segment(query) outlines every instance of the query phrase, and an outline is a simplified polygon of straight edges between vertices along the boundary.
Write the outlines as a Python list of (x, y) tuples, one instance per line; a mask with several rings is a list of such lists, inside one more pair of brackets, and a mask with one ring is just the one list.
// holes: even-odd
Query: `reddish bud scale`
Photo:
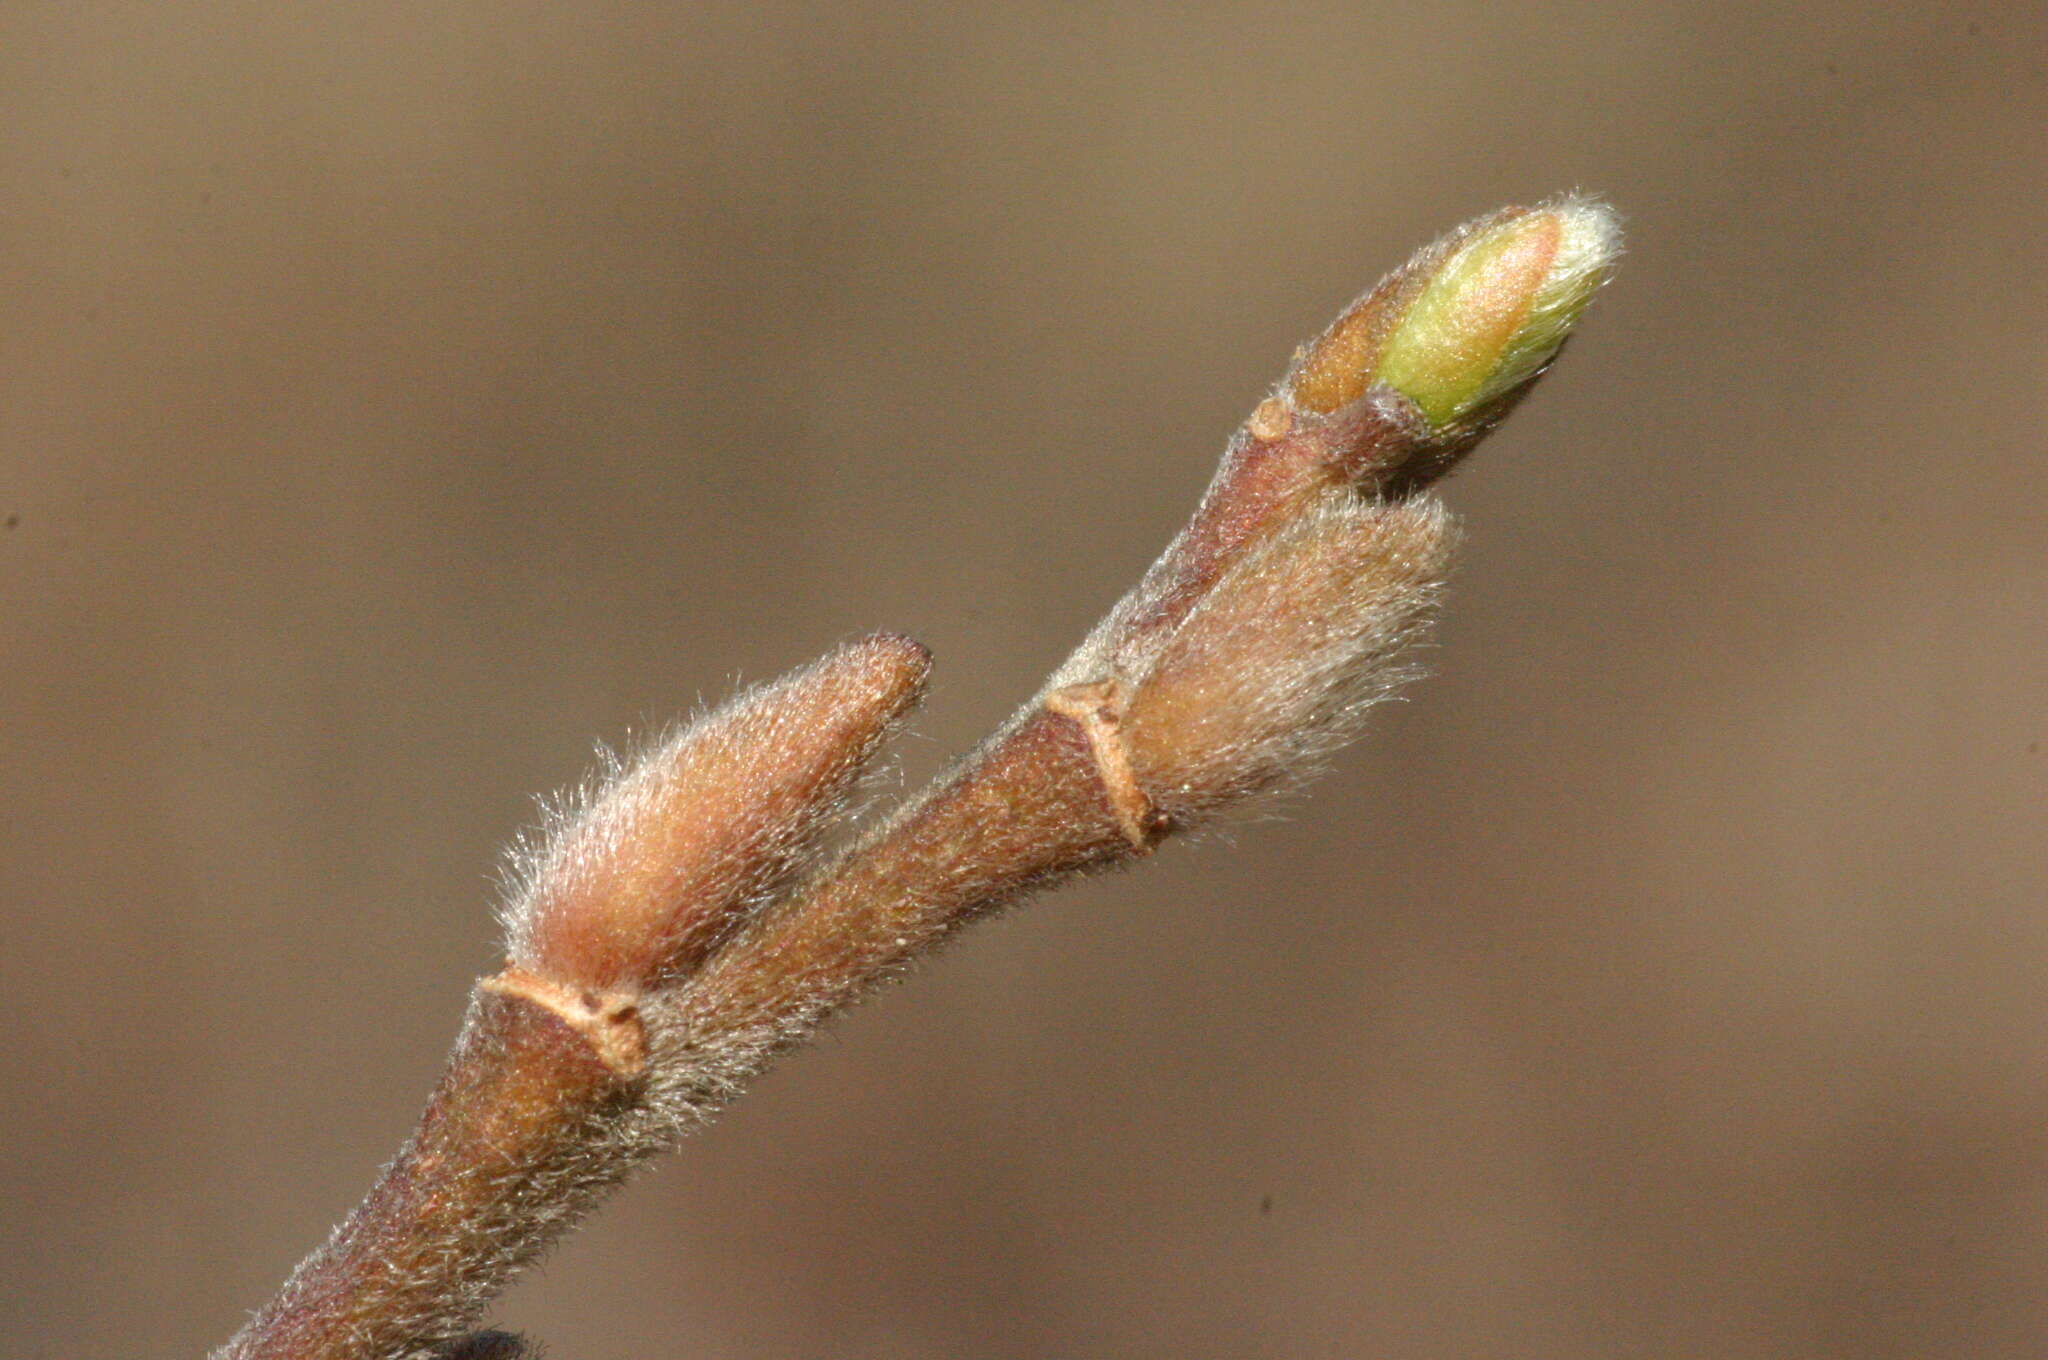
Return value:
[(843, 798), (881, 738), (921, 693), (930, 667), (925, 649), (901, 635), (879, 634), (842, 647), (815, 664), (736, 699), (652, 752), (601, 791), (544, 849), (516, 912), (511, 950), (514, 964), (561, 985), (603, 991), (655, 987), (692, 969), (736, 925), (736, 917), (786, 873)]

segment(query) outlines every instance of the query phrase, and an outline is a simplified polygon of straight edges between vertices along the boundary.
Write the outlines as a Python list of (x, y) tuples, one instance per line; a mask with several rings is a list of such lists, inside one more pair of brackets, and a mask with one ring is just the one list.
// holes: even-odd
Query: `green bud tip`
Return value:
[(1612, 209), (1592, 198), (1570, 196), (1530, 208), (1507, 209), (1467, 225), (1420, 253), (1347, 312), (1298, 361), (1288, 383), (1289, 396), (1307, 409), (1328, 412), (1355, 400), (1373, 385), (1389, 386), (1413, 401), (1433, 427), (1444, 429), (1527, 384), (1552, 360), (1619, 255), (1619, 227)]

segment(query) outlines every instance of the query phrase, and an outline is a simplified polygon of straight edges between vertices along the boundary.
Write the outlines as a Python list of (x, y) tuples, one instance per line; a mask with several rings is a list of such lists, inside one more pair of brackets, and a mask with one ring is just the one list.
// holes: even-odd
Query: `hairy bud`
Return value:
[(882, 738), (922, 693), (929, 666), (926, 650), (908, 638), (886, 632), (847, 645), (802, 670), (737, 697), (612, 775), (552, 827), (540, 846), (514, 860), (520, 888), (508, 913), (512, 964), (559, 985), (593, 989), (652, 986), (694, 965), (750, 905), (787, 875), (838, 806)]
[(1395, 489), (1419, 485), (1442, 474), (1523, 397), (1566, 341), (1592, 297), (1608, 277), (1621, 248), (1618, 223), (1612, 209), (1592, 198), (1568, 196), (1531, 208), (1508, 208), (1466, 224), (1425, 248), (1345, 311), (1329, 329), (1299, 354), (1275, 399), (1313, 421), (1343, 417), (1370, 395), (1413, 411), (1419, 431), (1402, 463), (1381, 458), (1378, 469)]

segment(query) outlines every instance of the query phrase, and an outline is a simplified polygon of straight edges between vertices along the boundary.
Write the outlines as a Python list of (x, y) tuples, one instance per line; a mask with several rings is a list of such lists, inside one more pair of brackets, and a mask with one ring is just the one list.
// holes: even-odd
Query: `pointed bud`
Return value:
[(1328, 413), (1349, 405), (1375, 385), (1387, 386), (1413, 402), (1433, 428), (1451, 437), (1513, 400), (1551, 361), (1608, 273), (1619, 250), (1619, 230), (1613, 210), (1590, 198), (1569, 197), (1533, 208), (1511, 208), (1470, 223), (1423, 251), (1351, 308), (1297, 362), (1285, 389), (1294, 401), (1312, 411)]
[(514, 866), (521, 885), (508, 912), (511, 963), (556, 985), (602, 990), (654, 986), (694, 966), (758, 900), (800, 863), (889, 729), (922, 694), (929, 663), (926, 650), (906, 637), (882, 633), (851, 643), (787, 677), (741, 695), (650, 751), (601, 785)]
[(1194, 609), (1135, 688), (1121, 724), (1134, 776), (1169, 816), (1185, 820), (1272, 783), (1352, 736), (1363, 712), (1408, 677), (1399, 657), (1427, 622), (1456, 535), (1450, 517), (1436, 498), (1422, 497), (1393, 502), (1328, 501), (1235, 565)]
[(1618, 249), (1618, 232), (1612, 211), (1595, 202), (1576, 199), (1501, 220), (1472, 234), (1449, 258), (1413, 302), (1388, 339), (1374, 378), (1413, 399), (1433, 425), (1445, 426), (1503, 396), (1536, 376), (1557, 352), (1607, 273)]

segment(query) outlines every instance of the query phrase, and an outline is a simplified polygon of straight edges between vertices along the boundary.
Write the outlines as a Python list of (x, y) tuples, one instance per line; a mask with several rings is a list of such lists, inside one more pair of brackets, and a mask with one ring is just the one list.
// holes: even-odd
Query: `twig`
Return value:
[(1427, 489), (1516, 404), (1555, 355), (1615, 256), (1613, 215), (1581, 198), (1481, 218), (1429, 248), (1338, 317), (1245, 423), (1189, 525), (1041, 691), (977, 750), (862, 840), (821, 866), (817, 845), (869, 757), (922, 691), (928, 659), (913, 641), (879, 633), (736, 701), (609, 776), (522, 854), (503, 971), (478, 983), (460, 1039), (415, 1133), (364, 1201), (215, 1360), (510, 1360), (518, 1340), (472, 1329), (507, 1280), (640, 1163), (710, 1117), (785, 1047), (974, 920), (1064, 878), (1131, 860), (1222, 807), (1309, 770), (1408, 674), (1400, 659), (1432, 612), (1454, 535), (1450, 518)]

